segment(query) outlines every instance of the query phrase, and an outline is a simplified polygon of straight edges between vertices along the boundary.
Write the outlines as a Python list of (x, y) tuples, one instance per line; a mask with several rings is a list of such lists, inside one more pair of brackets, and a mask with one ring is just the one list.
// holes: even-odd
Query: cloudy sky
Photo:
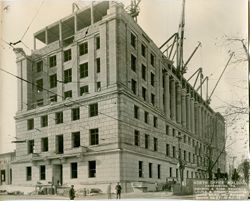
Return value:
[[(229, 44), (225, 39), (225, 35), (231, 38), (247, 39), (247, 0), (186, 0), (186, 18), (185, 31), (184, 54), (184, 60), (187, 59), (198, 43), (198, 41), (202, 42), (202, 46), (197, 52), (191, 61), (188, 67), (188, 71), (185, 75), (186, 79), (200, 67), (202, 67), (205, 76), (209, 76), (209, 90), (208, 94), (210, 94), (229, 57), (229, 50), (235, 51), (241, 55), (244, 53), (240, 42), (236, 42)], [(9, 1), (1, 1), (2, 5), (1, 11), (2, 15), (1, 18), (0, 64), (0, 68), (4, 69), (16, 75), (15, 55), (12, 50), (4, 41), (11, 42), (16, 42), (27, 32), (22, 41), (25, 43), (18, 46), (24, 48), (28, 55), (33, 47), (33, 33), (54, 22), (68, 15), (72, 12), (72, 2), (76, 2), (81, 8), (90, 3), (89, 1), (55, 0), (13, 0)], [(181, 0), (142, 0), (140, 4), (140, 14), (138, 18), (138, 23), (153, 40), (159, 46), (165, 42), (171, 35), (177, 31), (181, 12)], [(15, 148), (10, 142), (15, 137), (15, 125), (14, 116), (17, 109), (17, 86), (15, 78), (0, 71), (0, 153), (11, 151)], [(231, 63), (228, 67), (213, 95), (211, 105), (216, 110), (228, 104), (238, 104), (239, 101), (247, 102), (247, 65), (244, 63)], [(247, 156), (248, 148), (244, 141), (248, 139), (246, 116), (240, 116), (240, 120), (234, 128), (228, 128), (227, 131), (231, 138), (235, 143), (229, 146), (229, 157), (237, 156), (236, 160), (240, 161), (243, 155)], [(126, 7), (130, 1), (123, 1)]]

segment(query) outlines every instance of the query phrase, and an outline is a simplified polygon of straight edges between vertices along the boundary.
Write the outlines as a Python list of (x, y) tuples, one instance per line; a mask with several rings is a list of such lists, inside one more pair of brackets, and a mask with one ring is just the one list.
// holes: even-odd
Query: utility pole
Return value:
[(177, 166), (179, 170), (180, 178), (180, 190), (182, 193), (182, 186), (183, 178), (183, 174), (185, 167), (185, 165), (183, 161), (182, 162), (181, 153), (180, 146), (180, 142), (182, 138), (180, 132), (177, 137), (178, 139), (178, 164)]

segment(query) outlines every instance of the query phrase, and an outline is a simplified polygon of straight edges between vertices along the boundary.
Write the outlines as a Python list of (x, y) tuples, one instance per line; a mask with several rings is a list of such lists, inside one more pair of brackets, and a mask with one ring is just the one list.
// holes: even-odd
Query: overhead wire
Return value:
[(20, 40), (21, 42), (27, 33), (33, 22), (38, 15), (40, 10), (42, 6), (45, 1), (46, 0), (42, 0), (41, 4), (40, 5), (35, 14), (30, 23), (26, 29), (26, 30), (22, 36)]
[[(32, 82), (22, 78), (12, 73), (1, 68), (0, 67), (0, 71), (2, 71), (23, 81), (27, 83), (37, 87), (37, 84), (36, 84)], [(125, 124), (131, 128), (135, 129), (133, 128), (135, 127), (131, 127), (131, 124), (115, 117), (104, 113), (99, 111), (98, 110), (98, 114), (100, 114), (115, 120)], [(159, 130), (155, 130), (160, 128), (157, 128), (147, 129), (147, 128), (136, 125), (133, 125), (137, 128), (139, 128), (145, 131), (152, 132), (160, 134), (166, 135), (166, 132), (160, 132)], [(86, 108), (88, 109), (88, 106), (82, 104), (76, 101), (70, 99), (66, 99), (66, 101), (73, 103)], [(44, 90), (48, 92), (58, 96), (64, 98), (64, 96), (58, 94), (52, 91), (42, 87), (40, 87)], [(192, 137), (192, 138), (196, 139), (193, 137)], [(148, 126), (150, 126), (149, 124)]]

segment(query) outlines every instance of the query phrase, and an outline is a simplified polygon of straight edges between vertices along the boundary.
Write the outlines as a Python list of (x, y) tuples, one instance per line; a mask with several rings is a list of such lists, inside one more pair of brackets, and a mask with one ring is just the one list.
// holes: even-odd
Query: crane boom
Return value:
[(185, 64), (184, 64), (182, 73), (186, 73), (187, 67), (188, 64), (193, 56), (201, 45), (201, 43), (202, 42), (198, 41), (198, 44), (188, 59)]
[(227, 67), (234, 54), (234, 53), (233, 51), (230, 55), (230, 57), (228, 61), (221, 74), (215, 85), (215, 86), (212, 91), (209, 97), (208, 101), (210, 102), (211, 98), (211, 97), (213, 94), (219, 82)]

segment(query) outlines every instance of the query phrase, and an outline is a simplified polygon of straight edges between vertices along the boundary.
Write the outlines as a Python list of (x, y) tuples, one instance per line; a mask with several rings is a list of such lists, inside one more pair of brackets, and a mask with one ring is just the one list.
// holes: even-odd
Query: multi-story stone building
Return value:
[[(88, 187), (95, 185), (105, 190), (107, 184), (121, 182), (124, 191), (132, 191), (132, 186), (141, 185), (151, 189), (155, 187), (155, 183), (162, 183), (169, 179), (178, 179), (178, 153), (185, 162), (184, 178), (201, 178), (206, 176), (207, 158), (207, 149), (212, 146), (214, 158), (218, 155), (225, 140), (225, 126), (223, 117), (218, 113), (214, 112), (209, 106), (184, 78), (178, 78), (172, 61), (168, 60), (155, 44), (142, 29), (124, 9), (122, 5), (112, 2), (99, 2), (76, 12), (48, 26), (34, 34), (34, 51), (28, 56), (20, 49), (16, 49), (18, 74), (23, 79), (18, 81), (18, 110), (16, 116), (17, 138), (27, 142), (17, 144), (16, 160), (13, 169), (13, 184), (34, 185), (38, 181), (59, 182), (63, 184), (73, 184)], [(224, 172), (225, 159), (223, 153), (216, 164)], [(38, 42), (45, 46), (37, 49)]]
[(13, 152), (4, 153), (0, 154), (0, 185), (7, 185), (12, 184), (12, 164), (11, 164), (15, 159), (15, 151)]

